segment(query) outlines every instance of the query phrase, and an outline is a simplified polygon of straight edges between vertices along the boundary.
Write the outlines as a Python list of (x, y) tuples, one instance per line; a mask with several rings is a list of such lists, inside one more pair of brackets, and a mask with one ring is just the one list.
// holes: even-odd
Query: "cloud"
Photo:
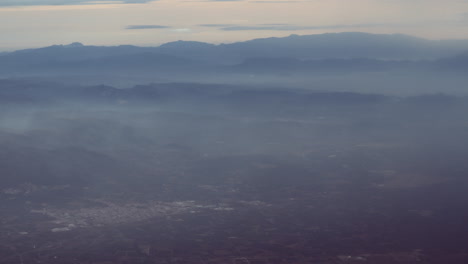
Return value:
[(97, 1), (89, 0), (0, 0), (0, 7), (24, 6), (43, 6), (66, 5), (81, 5), (104, 4), (116, 4), (114, 3), (123, 4), (128, 4), (147, 3), (155, 0), (117, 0), (119, 1), (113, 0), (101, 0)]
[(205, 27), (213, 27), (218, 28), (227, 27), (236, 26), (232, 24), (200, 24), (196, 26)]
[(360, 28), (364, 28), (371, 27), (383, 26), (380, 24), (361, 24), (339, 25), (335, 25), (313, 26), (302, 26), (286, 24), (259, 24), (261, 25), (247, 26), (237, 26), (219, 27), (219, 30), (226, 31), (262, 31), (260, 30), (269, 31), (288, 31), (311, 30), (334, 29)]
[(292, 31), (309, 29), (309, 27), (297, 26), (291, 25), (285, 26), (265, 25), (261, 25), (257, 26), (235, 26), (223, 27), (219, 28), (220, 30), (227, 31), (258, 31), (263, 30), (282, 31)]
[(170, 29), (171, 32), (180, 33), (191, 33), (192, 31), (192, 29), (188, 28), (174, 28), (170, 26), (158, 25), (131, 25), (126, 27), (127, 30), (134, 30), (153, 29)]
[(177, 29), (173, 29), (172, 31), (178, 33), (189, 33), (193, 31), (189, 28), (175, 28)]
[(130, 30), (147, 29), (164, 29), (171, 28), (170, 26), (158, 25), (129, 25), (131, 26), (127, 26), (126, 29)]
[(458, 21), (464, 22), (468, 22), (468, 13), (461, 13), (457, 18)]
[(290, 0), (292, 1), (251, 1), (251, 3), (289, 3), (287, 4), (292, 3), (298, 3), (307, 2), (305, 1), (296, 1)]

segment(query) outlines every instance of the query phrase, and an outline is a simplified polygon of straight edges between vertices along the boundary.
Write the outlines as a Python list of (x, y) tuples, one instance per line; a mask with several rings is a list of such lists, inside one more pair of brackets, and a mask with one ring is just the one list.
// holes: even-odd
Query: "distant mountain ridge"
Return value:
[(444, 58), (437, 60), (437, 64), (442, 68), (447, 69), (453, 69), (465, 71), (468, 70), (468, 52), (465, 52), (465, 53), (457, 55), (452, 57)]
[(207, 105), (212, 104), (216, 105), (221, 104), (227, 107), (233, 107), (241, 109), (246, 106), (253, 107), (258, 104), (264, 105), (272, 111), (281, 110), (278, 106), (299, 107), (311, 107), (324, 105), (361, 106), (385, 103), (393, 104), (403, 102), (410, 102), (430, 105), (435, 104), (449, 105), (457, 102), (466, 104), (468, 97), (464, 95), (460, 97), (441, 93), (435, 94), (425, 94), (414, 96), (403, 97), (373, 93), (362, 93), (356, 92), (307, 90), (286, 88), (254, 89), (248, 86), (224, 85), (218, 84), (184, 83), (165, 83), (138, 85), (129, 88), (121, 89), (106, 85), (82, 86), (63, 86), (62, 84), (46, 82), (34, 82), (22, 80), (0, 80), (0, 104), (33, 104), (46, 105), (58, 103), (81, 102), (117, 105), (140, 106), (145, 103), (149, 104), (182, 103)]
[(468, 40), (430, 40), (399, 34), (388, 35), (351, 32), (345, 33), (332, 33), (313, 35), (291, 35), (287, 37), (256, 39), (228, 44), (217, 45), (192, 41), (182, 41), (170, 42), (157, 47), (139, 47), (130, 45), (112, 46), (87, 46), (77, 42), (67, 45), (56, 45), (42, 48), (22, 50), (0, 54), (0, 74), (23, 73), (37, 72), (42, 73), (50, 73), (68, 71), (79, 71), (118, 70), (134, 72), (141, 70), (148, 72), (155, 71), (162, 72), (166, 71), (177, 72), (218, 71), (228, 71), (251, 72), (291, 70), (307, 71), (339, 68), (344, 69), (384, 69), (408, 65), (408, 63), (395, 63), (395, 61), (420, 61), (454, 57), (468, 51)]
[(375, 34), (356, 32), (345, 32), (343, 33), (330, 33), (311, 35), (291, 35), (287, 37), (277, 37), (254, 39), (246, 41), (218, 45), (194, 41), (181, 41), (169, 42), (156, 47), (140, 47), (131, 45), (109, 46), (86, 46), (78, 42), (67, 45), (57, 45), (41, 48), (15, 51), (7, 54), (31, 53), (53, 51), (62, 51), (68, 48), (73, 48), (90, 56), (98, 51), (104, 53), (100, 56), (112, 56), (115, 52), (124, 53), (133, 53), (150, 52), (177, 55), (183, 54), (197, 57), (198, 52), (210, 52), (233, 56), (246, 58), (251, 57), (292, 57), (303, 59), (348, 58), (411, 59), (430, 59), (458, 54), (468, 50), (468, 40), (431, 40), (400, 34)]

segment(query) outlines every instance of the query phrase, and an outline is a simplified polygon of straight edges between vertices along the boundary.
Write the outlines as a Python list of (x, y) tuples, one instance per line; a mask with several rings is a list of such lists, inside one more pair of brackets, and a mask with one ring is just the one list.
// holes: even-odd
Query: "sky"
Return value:
[(388, 34), (399, 33), (433, 39), (468, 39), (468, 0), (293, 0), (289, 1), (275, 0), (126, 0), (119, 1), (105, 0), (96, 1), (79, 0), (0, 0), (0, 51), (81, 42), (87, 45), (120, 45), (127, 44), (143, 46), (156, 46), (170, 41), (183, 40), (201, 41), (212, 43), (227, 43), (265, 37), (280, 37), (295, 34), (317, 34), (329, 32), (344, 32), (353, 31)]

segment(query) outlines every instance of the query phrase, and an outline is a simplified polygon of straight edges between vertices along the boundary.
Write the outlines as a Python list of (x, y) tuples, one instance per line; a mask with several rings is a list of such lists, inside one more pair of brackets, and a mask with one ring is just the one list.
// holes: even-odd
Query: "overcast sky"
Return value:
[(104, 0), (91, 2), (84, 0), (0, 0), (0, 50), (10, 50), (29, 47), (37, 47), (58, 44), (66, 44), (77, 41), (89, 45), (113, 45), (128, 44), (152, 46), (175, 40), (194, 40), (214, 43), (231, 42), (262, 37), (285, 36), (292, 34), (313, 34), (329, 32), (358, 31), (376, 33), (403, 33), (432, 39), (447, 38), (468, 38), (468, 0), (306, 0), (290, 1), (204, 0), (161, 0), (157, 1), (143, 0), (128, 0), (118, 1)]

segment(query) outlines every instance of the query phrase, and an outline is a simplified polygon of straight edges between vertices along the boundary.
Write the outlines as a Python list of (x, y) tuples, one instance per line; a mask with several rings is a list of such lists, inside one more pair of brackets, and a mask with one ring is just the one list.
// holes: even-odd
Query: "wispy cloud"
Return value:
[(177, 29), (173, 29), (172, 31), (178, 33), (190, 33), (193, 31), (189, 28), (175, 28)]
[(200, 24), (196, 26), (205, 27), (212, 27), (217, 28), (228, 27), (235, 26), (237, 25), (229, 24)]
[(147, 3), (155, 0), (117, 0), (119, 1), (113, 0), (101, 0), (97, 1), (87, 0), (0, 0), (0, 7), (24, 6), (46, 6), (69, 5), (82, 5), (105, 4), (128, 4)]
[(334, 25), (312, 26), (305, 26), (285, 24), (258, 24), (260, 25), (248, 26), (235, 26), (219, 27), (219, 30), (228, 31), (259, 31), (263, 30), (268, 31), (289, 31), (310, 30), (333, 29), (339, 29), (360, 28), (364, 28), (382, 26), (381, 24), (366, 24)]
[(127, 26), (126, 29), (131, 30), (148, 29), (164, 29), (171, 28), (170, 26), (158, 25), (129, 25), (131, 26)]
[(297, 3), (306, 2), (304, 1), (292, 1), (294, 0), (288, 1), (269, 1), (265, 0), (267, 1), (249, 1), (252, 3), (284, 3), (282, 4), (287, 3)]

